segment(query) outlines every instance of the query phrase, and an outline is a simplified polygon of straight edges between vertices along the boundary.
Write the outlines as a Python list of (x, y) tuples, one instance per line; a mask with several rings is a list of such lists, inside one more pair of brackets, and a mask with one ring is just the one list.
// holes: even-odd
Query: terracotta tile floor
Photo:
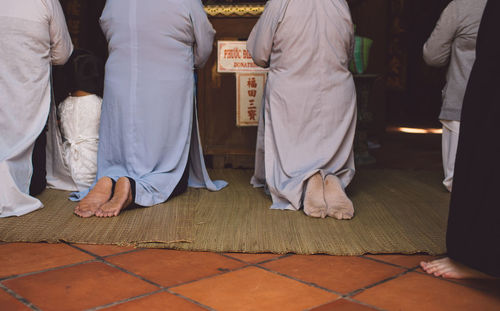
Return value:
[(0, 310), (225, 310), (312, 310), (319, 311), (336, 310), (340, 311), (399, 310), (475, 310), (479, 311), (500, 310), (500, 283), (496, 281), (450, 281), (432, 277), (422, 273), (418, 266), (419, 261), (434, 258), (426, 255), (373, 255), (354, 257), (253, 254), (186, 252), (157, 249), (137, 249), (98, 245), (47, 244), (12, 243), (0, 245)]

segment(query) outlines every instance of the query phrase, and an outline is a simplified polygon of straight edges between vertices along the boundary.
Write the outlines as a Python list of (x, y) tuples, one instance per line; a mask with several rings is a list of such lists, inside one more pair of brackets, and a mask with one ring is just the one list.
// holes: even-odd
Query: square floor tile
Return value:
[(176, 285), (190, 281), (225, 272), (244, 266), (245, 264), (238, 261), (220, 255), (215, 253), (178, 251), (161, 249), (150, 249), (116, 256), (105, 259), (108, 261), (156, 283), (166, 287)]
[(94, 259), (93, 257), (65, 244), (28, 243), (10, 243), (0, 245), (0, 278), (15, 275), (38, 271), (76, 263)]
[(492, 295), (456, 284), (440, 279), (418, 273), (412, 272), (398, 278), (379, 285), (369, 289), (353, 297), (355, 299), (386, 310), (392, 310), (419, 311), (423, 310), (430, 311), (436, 310), (469, 311), (469, 310), (494, 311), (500, 310), (500, 297)]
[(357, 303), (353, 302), (344, 299), (340, 299), (338, 300), (310, 310), (311, 311), (375, 311), (376, 309)]
[(39, 308), (43, 310), (60, 310), (65, 311), (86, 309), (107, 304), (124, 299), (133, 297), (157, 290), (159, 288), (103, 263), (88, 263), (67, 268), (59, 269), (10, 280), (2, 282), (3, 284), (31, 302)]
[(484, 291), (491, 293), (500, 297), (500, 279), (465, 279), (463, 280), (454, 280), (454, 282), (461, 284), (478, 289)]
[(113, 255), (133, 250), (136, 248), (130, 247), (124, 247), (112, 245), (102, 245), (80, 244), (75, 244), (74, 246), (80, 248), (98, 256), (104, 257), (105, 256)]
[(392, 254), (383, 254), (379, 255), (368, 255), (365, 257), (373, 258), (382, 261), (397, 265), (408, 268), (413, 268), (418, 267), (421, 261), (429, 261), (437, 259), (439, 257), (427, 255), (414, 255)]
[(6, 292), (4, 290), (0, 289), (0, 309), (2, 310), (15, 311), (22, 311), (26, 310), (27, 311), (32, 310), (26, 306), (19, 301), (15, 298)]
[(162, 293), (155, 294), (128, 302), (113, 306), (113, 307), (102, 309), (108, 311), (130, 311), (145, 310), (150, 311), (171, 310), (194, 311), (207, 310), (193, 303), (169, 293), (162, 292)]
[(262, 266), (274, 271), (285, 274), (306, 282), (313, 283), (328, 289), (345, 294), (399, 274), (405, 270), (395, 267), (363, 258), (357, 257), (348, 257), (321, 255), (297, 255), (262, 264)]
[(172, 288), (171, 290), (205, 305), (220, 311), (229, 310), (237, 310), (241, 311), (248, 310), (285, 310), (289, 311), (298, 310), (302, 310), (327, 303), (338, 298), (338, 296), (328, 292), (264, 270), (256, 267), (249, 267), (222, 275), (209, 278), (177, 287)]
[(265, 253), (260, 254), (240, 253), (226, 253), (225, 255), (235, 258), (248, 263), (255, 264), (265, 261), (277, 258), (284, 255)]

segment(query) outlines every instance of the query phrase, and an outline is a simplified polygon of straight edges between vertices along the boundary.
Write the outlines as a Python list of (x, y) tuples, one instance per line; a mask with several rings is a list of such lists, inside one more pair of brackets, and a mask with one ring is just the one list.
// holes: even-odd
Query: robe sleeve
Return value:
[(65, 64), (73, 51), (73, 47), (63, 11), (58, 0), (47, 0), (47, 5), (49, 12), (49, 22), (50, 44), (50, 49), (51, 61), (53, 65), (60, 65)]
[(252, 30), (247, 42), (247, 48), (251, 55), (254, 62), (259, 66), (265, 68), (269, 67), (273, 43), (274, 35), (284, 15), (284, 12), (288, 4), (289, 0), (271, 0), (266, 3), (264, 11), (256, 24)]
[(198, 0), (193, 0), (191, 5), (191, 9), (190, 16), (193, 28), (194, 34), (194, 62), (195, 68), (199, 68), (203, 67), (206, 62), (211, 54), (213, 46), (213, 42), (215, 31), (212, 26), (203, 8), (202, 3)]
[(451, 46), (455, 37), (459, 22), (458, 13), (455, 2), (451, 2), (444, 10), (431, 35), (428, 39), (423, 48), (423, 58), (428, 65), (438, 67), (445, 66), (449, 61), (451, 54)]

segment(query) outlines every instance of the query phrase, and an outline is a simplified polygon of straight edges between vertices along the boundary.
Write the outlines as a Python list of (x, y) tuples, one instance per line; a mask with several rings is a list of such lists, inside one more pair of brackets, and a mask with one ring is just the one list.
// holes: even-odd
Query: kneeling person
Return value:
[(262, 116), (260, 120), (257, 143), (256, 170), (251, 182), (255, 186), (268, 185), (273, 201), (272, 209), (298, 210), (303, 206), (305, 214), (315, 217), (333, 217), (339, 219), (351, 219), (354, 214), (353, 204), (343, 191), (354, 176), (353, 142), (356, 123), (356, 97), (354, 83), (348, 65), (353, 46), (354, 33), (348, 5), (345, 1), (310, 0), (306, 1), (270, 0), (250, 36), (247, 46), (256, 64), (262, 67), (270, 67), (266, 88)]
[(85, 217), (93, 216), (106, 217), (116, 216), (129, 205), (150, 206), (162, 203), (170, 198), (183, 192), (190, 186), (216, 191), (227, 185), (225, 181), (211, 181), (205, 168), (199, 137), (195, 108), (194, 70), (203, 66), (211, 54), (213, 39), (215, 33), (204, 11), (200, 0), (153, 0), (140, 2), (133, 0), (107, 0), (101, 19), (101, 26), (109, 44), (109, 57), (106, 63), (104, 89), (97, 160), (97, 181), (90, 192), (85, 191), (75, 194), (75, 199), (82, 199), (74, 211), (78, 216)]
[[(79, 191), (84, 190), (91, 186), (95, 180), (97, 169), (97, 159), (98, 135), (102, 101), (103, 73), (102, 62), (90, 52), (83, 50), (75, 50), (67, 64), (61, 69), (65, 80), (64, 93), (70, 94), (59, 104), (57, 110), (53, 105), (49, 118), (49, 139), (47, 156), (48, 168), (47, 181), (50, 188), (72, 191)], [(57, 123), (55, 109), (59, 117)]]

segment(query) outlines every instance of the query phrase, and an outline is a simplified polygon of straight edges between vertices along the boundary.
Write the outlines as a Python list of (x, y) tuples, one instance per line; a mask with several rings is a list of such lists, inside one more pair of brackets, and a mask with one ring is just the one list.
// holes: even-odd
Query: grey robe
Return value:
[(29, 196), (29, 186), (31, 181), (32, 169), (31, 159), (34, 142), (46, 124), (51, 99), (50, 76), (51, 64), (64, 64), (72, 53), (72, 45), (62, 10), (58, 0), (0, 0), (0, 217), (19, 216), (42, 207), (42, 203), (35, 198)]
[(442, 120), (449, 120), (460, 121), (461, 111), (465, 91), (471, 70), (474, 63), (476, 50), (476, 42), (479, 26), (487, 0), (453, 0), (444, 10), (431, 35), (423, 47), (423, 56), (426, 63), (432, 66), (440, 67), (448, 65), (448, 69), (446, 79), (446, 84), (442, 92), (443, 98), (443, 103), (439, 118)]
[(356, 122), (356, 97), (353, 79), (348, 69), (348, 63), (352, 52), (354, 35), (348, 4), (342, 0), (272, 0), (267, 2), (266, 8), (250, 35), (247, 46), (256, 64), (270, 69), (265, 92), (263, 110), (258, 132), (255, 174), (251, 181), (254, 186), (262, 186), (267, 183), (273, 202), (271, 208), (296, 210), (301, 207), (305, 181), (317, 172), (324, 176), (328, 174), (336, 174), (345, 188), (354, 176), (353, 141)]
[[(110, 54), (106, 64), (104, 91), (99, 137), (97, 179), (106, 176), (116, 179), (123, 176), (132, 177), (136, 182), (136, 192), (135, 203), (142, 206), (150, 206), (164, 202), (168, 199), (181, 178), (189, 159), (189, 186), (206, 188), (216, 191), (227, 185), (224, 181), (211, 181), (205, 168), (199, 138), (195, 106), (194, 69), (203, 66), (211, 53), (215, 33), (207, 17), (200, 0), (108, 0), (101, 16), (101, 26), (108, 41)], [(75, 194), (74, 199), (80, 199), (86, 195), (86, 191)]]

